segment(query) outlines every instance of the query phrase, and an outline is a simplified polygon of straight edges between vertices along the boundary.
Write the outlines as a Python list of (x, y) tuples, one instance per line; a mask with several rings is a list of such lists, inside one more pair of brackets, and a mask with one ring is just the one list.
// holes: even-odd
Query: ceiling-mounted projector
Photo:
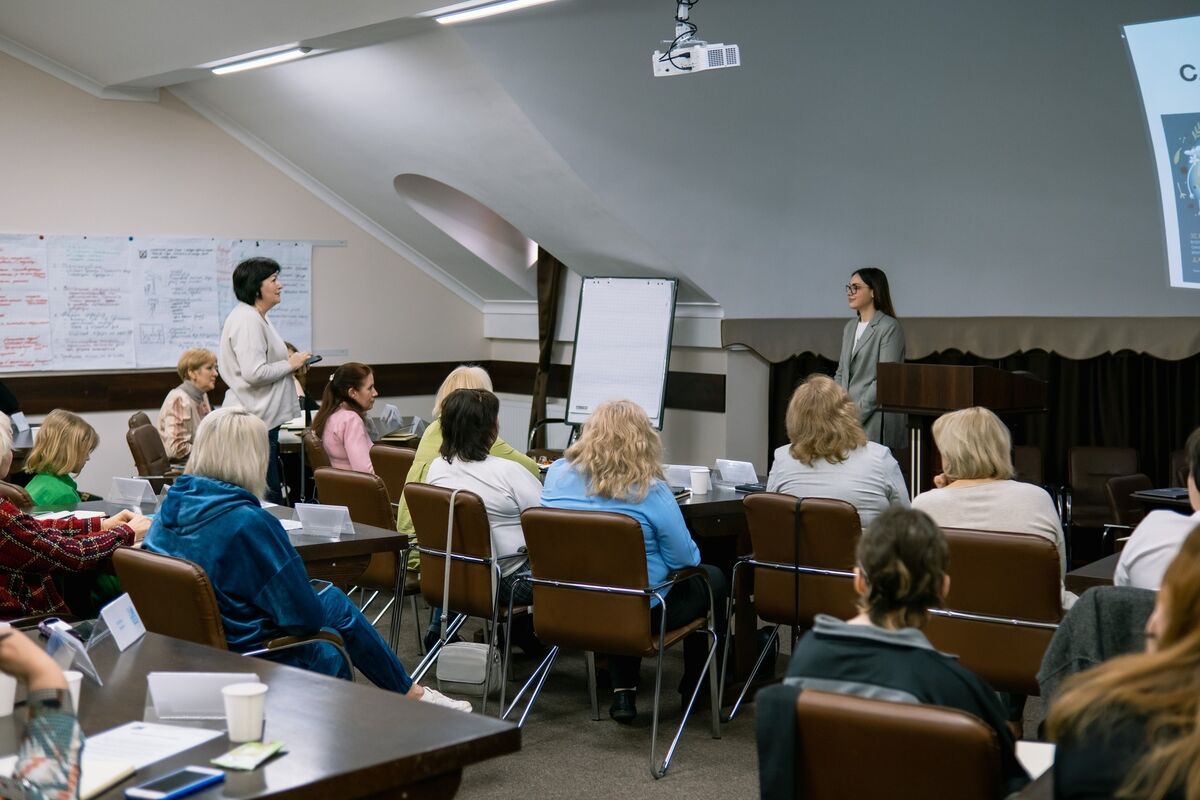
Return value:
[(679, 0), (675, 18), (676, 34), (673, 40), (663, 40), (664, 49), (654, 51), (651, 59), (654, 77), (682, 75), (713, 69), (741, 66), (740, 49), (737, 44), (709, 43), (694, 37), (699, 28), (689, 20), (689, 11), (699, 0)]

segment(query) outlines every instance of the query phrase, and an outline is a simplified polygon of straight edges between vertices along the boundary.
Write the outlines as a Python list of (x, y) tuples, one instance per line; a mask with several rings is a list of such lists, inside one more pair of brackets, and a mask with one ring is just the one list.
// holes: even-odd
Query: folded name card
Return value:
[(716, 468), (720, 475), (723, 482), (735, 484), (758, 483), (758, 477), (754, 465), (750, 462), (716, 459)]
[(295, 506), (295, 512), (301, 523), (304, 533), (314, 535), (330, 535), (334, 536), (355, 533), (347, 506), (342, 506), (300, 503)]
[(110, 502), (136, 504), (155, 504), (158, 500), (149, 481), (143, 478), (133, 478), (113, 477), (108, 499)]
[(225, 719), (224, 701), (221, 690), (226, 686), (239, 683), (257, 683), (261, 681), (256, 673), (171, 672), (150, 672), (147, 676), (150, 702), (158, 719)]

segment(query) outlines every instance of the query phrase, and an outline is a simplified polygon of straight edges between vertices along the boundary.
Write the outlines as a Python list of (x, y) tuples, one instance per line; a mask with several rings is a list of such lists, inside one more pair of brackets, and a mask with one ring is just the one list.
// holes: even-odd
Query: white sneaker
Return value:
[(420, 698), (421, 701), (467, 713), (473, 712), (473, 708), (470, 702), (462, 700), (457, 700), (449, 697), (428, 686), (422, 687), (424, 691)]

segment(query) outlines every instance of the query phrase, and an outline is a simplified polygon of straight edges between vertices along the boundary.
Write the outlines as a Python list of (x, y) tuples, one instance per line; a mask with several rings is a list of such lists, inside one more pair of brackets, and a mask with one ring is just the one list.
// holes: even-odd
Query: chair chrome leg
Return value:
[[(656, 744), (660, 707), (663, 655), (664, 657), (663, 634), (666, 627), (665, 623), (660, 625), (659, 643), (655, 676), (655, 686), (653, 706), (650, 758), (651, 775), (656, 779), (663, 777), (666, 773), (670, 756), (670, 751), (660, 767), (656, 761)], [(664, 606), (662, 614), (665, 621), (666, 611)], [(687, 715), (685, 710), (683, 722), (686, 722)]]
[(417, 646), (418, 654), (425, 655), (424, 639), (421, 630), (421, 623), (417, 595), (413, 594), (411, 600), (414, 623), (414, 630)]
[[(719, 690), (720, 674), (716, 668), (715, 657), (715, 650), (717, 643), (716, 634), (714, 630), (712, 647), (714, 658), (709, 672), (711, 715), (712, 713), (712, 738), (717, 739), (721, 738), (720, 723), (720, 695)], [(702, 676), (699, 681), (704, 681)]]
[(779, 625), (774, 625), (770, 637), (768, 641), (760, 653), (757, 660), (728, 716), (725, 719), (726, 722), (732, 721), (738, 712), (754, 680), (771, 649), (771, 645), (778, 636), (780, 627)]
[[(377, 590), (372, 592), (371, 596), (360, 606), (360, 611), (365, 614), (367, 610), (377, 597), (379, 593)], [(365, 589), (360, 589), (360, 599), (365, 593)]]
[[(412, 678), (415, 683), (420, 681), (436, 661), (439, 653), (443, 646), (443, 642), (440, 638), (420, 662), (412, 674)], [(449, 641), (459, 630), (467, 618), (465, 614), (457, 614), (448, 624), (444, 638)]]
[[(665, 776), (678, 744), (688, 720), (706, 673), (714, 674), (717, 643), (717, 637), (715, 631), (710, 628), (703, 631), (710, 637), (710, 642), (703, 671), (699, 677), (686, 707), (683, 713), (683, 717), (660, 767), (655, 769), (652, 749), (652, 773), (656, 779)], [(656, 681), (655, 728), (652, 728), (652, 746), (656, 735), (658, 690), (661, 677), (661, 672)], [(713, 722), (714, 738), (720, 738), (718, 711), (714, 712)], [(716, 685), (710, 676), (710, 690), (715, 698)]]
[[(480, 714), (486, 716), (488, 701), (491, 690), (492, 664), (493, 655), (496, 651), (496, 640), (498, 629), (498, 621), (499, 603), (498, 599), (494, 599), (492, 616), (487, 634), (488, 649), (486, 654), (485, 667), (485, 678), (483, 690), (483, 698)], [(500, 681), (503, 685), (503, 676)], [(501, 704), (501, 712), (504, 706)]]
[(597, 684), (595, 660), (595, 655), (593, 651), (586, 651), (585, 655), (587, 671), (587, 676), (593, 720), (598, 722), (600, 718), (597, 690)]
[[(385, 605), (372, 621), (372, 626), (377, 625), (387, 611), (392, 608), (395, 602), (395, 597), (389, 599)], [(395, 650), (395, 642), (389, 641), (389, 642)], [(391, 634), (393, 631), (389, 630), (389, 638), (391, 638)], [(397, 626), (398, 624), (398, 616), (397, 618)]]
[(727, 623), (726, 628), (726, 637), (723, 647), (723, 652), (721, 664), (719, 696), (717, 709), (723, 708), (724, 688), (728, 681), (728, 664), (730, 644), (734, 630), (734, 605), (739, 578), (739, 568), (745, 562), (737, 561), (732, 568), (731, 584), (726, 606)]
[(536, 680), (536, 685), (524, 710), (518, 722), (518, 727), (523, 727), (525, 721), (537, 698), (559, 652), (559, 646), (553, 646), (543, 660), (533, 672), (527, 681), (517, 693), (509, 707), (501, 716), (500, 720), (506, 720), (517, 705), (524, 694)]

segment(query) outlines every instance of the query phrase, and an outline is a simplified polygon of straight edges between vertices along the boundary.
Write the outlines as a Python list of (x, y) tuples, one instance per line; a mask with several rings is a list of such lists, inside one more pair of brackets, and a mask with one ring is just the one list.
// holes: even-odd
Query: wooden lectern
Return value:
[(909, 414), (910, 440), (910, 491), (913, 497), (917, 495), (924, 476), (922, 453), (922, 440), (932, 418), (947, 412), (974, 406), (984, 406), (998, 415), (1043, 412), (1047, 410), (1046, 401), (1047, 383), (1031, 374), (1010, 372), (988, 366), (969, 366), (897, 363), (879, 362), (877, 366), (877, 406), (884, 411)]

